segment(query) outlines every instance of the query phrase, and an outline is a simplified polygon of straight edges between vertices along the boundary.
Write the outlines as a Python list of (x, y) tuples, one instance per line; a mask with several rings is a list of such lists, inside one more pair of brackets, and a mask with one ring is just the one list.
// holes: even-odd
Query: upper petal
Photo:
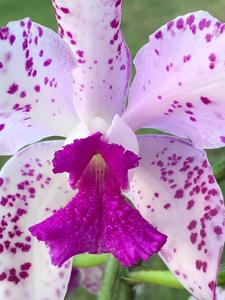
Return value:
[(69, 48), (56, 33), (33, 22), (29, 19), (25, 19), (18, 22), (11, 22), (5, 27), (0, 28), (0, 137), (0, 154), (12, 154), (22, 147), (28, 144), (48, 136), (57, 135), (66, 136), (77, 121), (72, 101), (73, 97), (72, 71), (75, 65), (73, 56)]
[(130, 92), (128, 108), (124, 116), (124, 120), (133, 128), (137, 129), (141, 127), (150, 127), (162, 130), (183, 137), (191, 139), (195, 146), (199, 148), (213, 148), (220, 147), (225, 145), (225, 103), (224, 99), (225, 65), (225, 26), (206, 12), (198, 12), (179, 17), (160, 28), (157, 32), (150, 36), (150, 42), (142, 48), (136, 56), (135, 63), (137, 72)]
[(131, 67), (130, 58), (130, 53), (124, 41), (120, 28), (122, 0), (78, 0), (74, 1), (66, 0), (53, 0), (54, 5), (59, 25), (59, 31), (61, 35), (69, 44), (77, 60), (79, 67), (75, 69), (73, 73), (74, 79), (75, 95), (74, 102), (75, 108), (82, 120), (88, 121), (96, 117), (101, 117), (110, 123), (115, 114), (121, 114), (124, 108), (130, 76)]
[(161, 136), (144, 136), (139, 138), (140, 146), (140, 155), (144, 158), (140, 163), (140, 167), (136, 170), (131, 183), (131, 190), (129, 196), (142, 215), (160, 231), (168, 236), (168, 240), (161, 251), (160, 254), (167, 265), (190, 292), (200, 300), (212, 300), (214, 295), (215, 290), (217, 273), (224, 242), (225, 228), (224, 223), (225, 217), (223, 199), (222, 194), (213, 176), (211, 168), (203, 151), (195, 149), (192, 145), (176, 138), (168, 136)]
[(69, 261), (60, 269), (54, 267), (51, 263), (49, 255), (45, 245), (36, 241), (29, 233), (28, 227), (44, 218), (49, 216), (54, 210), (59, 208), (65, 204), (71, 196), (65, 175), (54, 175), (51, 170), (51, 160), (55, 151), (62, 146), (62, 142), (46, 142), (33, 145), (19, 152), (4, 166), (0, 174), (0, 183), (1, 187), (0, 196), (0, 280), (0, 298), (12, 300), (29, 300), (64, 299), (71, 270), (71, 265)]

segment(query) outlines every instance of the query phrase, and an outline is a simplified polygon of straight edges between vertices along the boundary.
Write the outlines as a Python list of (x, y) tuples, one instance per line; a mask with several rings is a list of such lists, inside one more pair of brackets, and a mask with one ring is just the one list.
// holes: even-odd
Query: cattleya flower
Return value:
[[(203, 149), (225, 146), (225, 109), (224, 92), (225, 70), (225, 26), (206, 12), (191, 13), (171, 21), (150, 36), (150, 40), (138, 53), (135, 59), (136, 74), (129, 91), (128, 102), (126, 106), (131, 70), (131, 57), (120, 30), (122, 0), (52, 0), (59, 26), (59, 36), (50, 30), (27, 19), (10, 23), (0, 31), (0, 155), (14, 155), (4, 166), (0, 175), (1, 195), (0, 294), (3, 299), (24, 300), (64, 299), (71, 271), (71, 257), (80, 253), (111, 253), (124, 265), (132, 266), (140, 260), (146, 260), (157, 251), (166, 264), (188, 290), (199, 300), (215, 300), (216, 277), (224, 240), (224, 210), (223, 197)], [(134, 132), (143, 127), (156, 128), (170, 134), (137, 136)], [(48, 136), (62, 136), (67, 140), (39, 141)]]

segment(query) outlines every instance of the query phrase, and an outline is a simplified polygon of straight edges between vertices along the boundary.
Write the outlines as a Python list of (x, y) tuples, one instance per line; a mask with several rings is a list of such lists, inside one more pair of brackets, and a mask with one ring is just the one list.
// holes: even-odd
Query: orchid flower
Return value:
[[(80, 253), (111, 253), (124, 265), (131, 266), (142, 260), (146, 260), (157, 251), (166, 264), (188, 290), (199, 300), (215, 300), (216, 277), (224, 242), (224, 208), (223, 197), (203, 149), (225, 146), (225, 109), (224, 92), (225, 70), (225, 26), (206, 12), (197, 12), (188, 14), (171, 21), (150, 36), (150, 40), (138, 53), (135, 59), (136, 74), (128, 92), (131, 70), (131, 55), (120, 31), (122, 0), (52, 0), (59, 27), (59, 35), (50, 30), (27, 19), (10, 23), (0, 30), (0, 155), (14, 155), (3, 167), (0, 176), (1, 195), (0, 294), (2, 299), (17, 300), (64, 299), (71, 271), (71, 258)], [(134, 133), (144, 127), (156, 128), (169, 134), (139, 136)], [(48, 136), (61, 136), (67, 139), (37, 142)], [(126, 96), (129, 102), (126, 108)]]

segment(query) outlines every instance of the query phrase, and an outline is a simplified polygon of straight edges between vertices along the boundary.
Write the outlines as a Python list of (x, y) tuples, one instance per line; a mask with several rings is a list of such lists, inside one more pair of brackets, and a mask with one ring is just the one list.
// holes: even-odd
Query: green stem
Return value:
[(225, 159), (222, 159), (220, 162), (216, 163), (213, 167), (214, 174), (218, 182), (220, 182), (225, 179)]
[(122, 279), (120, 278), (127, 275), (126, 270), (121, 267), (119, 263), (114, 257), (110, 255), (107, 261), (105, 268), (104, 275), (102, 281), (101, 288), (97, 299), (100, 300), (132, 300), (132, 286), (130, 285)]
[(130, 300), (134, 299), (134, 290), (132, 286), (122, 278), (126, 277), (128, 274), (128, 273), (127, 269), (120, 267), (120, 268), (116, 281), (114, 289), (113, 294), (112, 300)]
[(131, 284), (146, 283), (154, 284), (164, 286), (164, 287), (177, 288), (182, 289), (182, 285), (179, 282), (173, 275), (170, 271), (138, 271), (136, 272), (132, 272), (128, 274), (128, 277), (124, 278), (125, 280)]
[[(139, 271), (135, 272), (132, 272), (127, 275), (129, 276), (124, 277), (124, 280), (131, 284), (136, 284), (145, 283), (154, 284), (166, 287), (173, 288), (182, 289), (183, 287), (176, 278), (170, 271)], [(225, 271), (221, 271), (218, 277), (218, 285), (220, 286), (224, 286), (225, 284)]]
[(80, 254), (82, 255), (78, 255), (73, 258), (73, 267), (80, 268), (87, 268), (92, 267), (103, 264), (106, 262), (109, 256), (108, 254), (95, 255), (87, 254)]
[(219, 273), (217, 284), (220, 286), (225, 286), (225, 270), (224, 269), (220, 271), (222, 272)]

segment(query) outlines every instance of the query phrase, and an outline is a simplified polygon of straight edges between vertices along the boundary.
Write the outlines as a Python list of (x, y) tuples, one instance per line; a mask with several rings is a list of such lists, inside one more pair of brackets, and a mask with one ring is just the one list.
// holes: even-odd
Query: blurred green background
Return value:
[[(124, 0), (123, 31), (127, 42), (130, 47), (133, 57), (137, 51), (148, 39), (149, 34), (151, 33), (170, 19), (182, 14), (200, 9), (208, 11), (222, 21), (225, 21), (225, 0), (172, 0), (168, 1), (164, 0)], [(0, 0), (0, 25), (5, 25), (8, 21), (20, 19), (29, 16), (33, 20), (56, 30), (56, 23), (50, 0)], [(137, 300), (186, 300), (189, 294), (184, 291), (170, 289), (148, 285), (144, 285), (137, 288)], [(212, 163), (219, 161), (225, 154), (225, 149), (208, 151), (209, 158)], [(82, 300), (92, 300), (96, 298), (90, 295), (82, 289), (78, 289), (71, 299)], [(162, 262), (155, 256), (144, 268), (164, 268)], [(225, 181), (220, 185), (225, 192)], [(1, 164), (5, 158), (0, 158)]]

